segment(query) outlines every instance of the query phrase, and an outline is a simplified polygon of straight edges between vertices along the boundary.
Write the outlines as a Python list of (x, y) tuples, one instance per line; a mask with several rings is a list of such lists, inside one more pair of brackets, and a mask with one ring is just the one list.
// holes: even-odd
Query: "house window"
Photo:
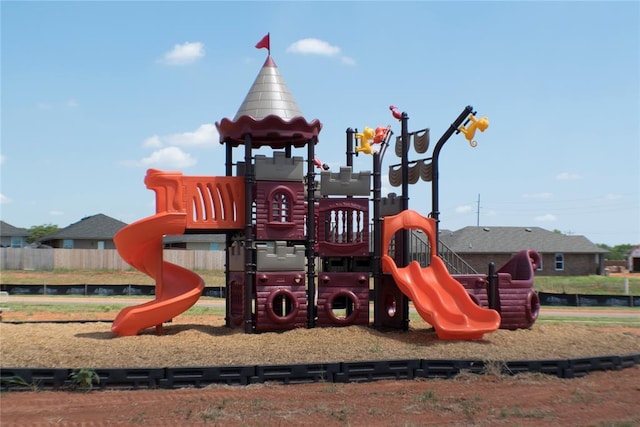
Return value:
[(97, 249), (100, 250), (104, 250), (105, 248), (105, 242), (103, 241), (98, 241), (97, 244)]
[(23, 239), (20, 237), (12, 237), (11, 240), (11, 247), (14, 248), (19, 248), (23, 247), (23, 243), (22, 245)]
[(287, 223), (291, 221), (291, 199), (290, 194), (282, 190), (278, 190), (273, 193), (271, 199), (271, 222)]
[(67, 249), (73, 249), (74, 245), (74, 243), (72, 239), (64, 239), (63, 242), (62, 248)]
[(211, 242), (208, 249), (216, 251), (217, 250), (222, 250), (220, 249), (220, 245), (219, 243), (215, 243)]
[(556, 253), (558, 254), (555, 254), (555, 270), (558, 271), (563, 271), (564, 269), (564, 255), (560, 253)]

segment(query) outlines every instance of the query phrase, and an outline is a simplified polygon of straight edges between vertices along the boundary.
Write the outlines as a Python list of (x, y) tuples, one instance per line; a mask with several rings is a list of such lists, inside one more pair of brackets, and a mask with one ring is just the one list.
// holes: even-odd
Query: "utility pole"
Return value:
[(477, 226), (479, 227), (480, 209), (480, 193), (478, 194), (477, 205)]

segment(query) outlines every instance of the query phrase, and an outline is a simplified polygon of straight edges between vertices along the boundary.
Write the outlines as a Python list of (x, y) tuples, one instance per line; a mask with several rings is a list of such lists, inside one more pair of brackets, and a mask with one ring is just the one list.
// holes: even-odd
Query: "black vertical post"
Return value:
[(373, 219), (374, 225), (373, 235), (374, 239), (373, 252), (373, 289), (374, 311), (374, 317), (373, 326), (378, 329), (381, 325), (381, 322), (379, 310), (383, 308), (379, 306), (379, 288), (381, 280), (381, 263), (382, 241), (382, 220), (380, 212), (381, 196), (381, 157), (380, 152), (373, 153)]
[(439, 185), (439, 169), (438, 165), (440, 152), (443, 146), (447, 141), (459, 128), (473, 111), (473, 106), (467, 106), (454, 122), (450, 126), (446, 132), (441, 136), (436, 145), (432, 157), (432, 211), (430, 215), (435, 221), (435, 234), (436, 246), (435, 250), (437, 251), (437, 246), (439, 239), (439, 195), (438, 191)]
[(488, 268), (488, 277), (487, 288), (488, 304), (490, 309), (498, 310), (498, 306), (497, 279), (498, 277), (496, 273), (495, 266), (495, 262), (490, 262)]
[(354, 137), (355, 131), (351, 128), (347, 128), (346, 133), (346, 166), (353, 166), (354, 146)]
[(287, 158), (291, 158), (292, 152), (292, 148), (290, 143), (289, 143), (285, 145), (285, 157)]
[(244, 284), (244, 327), (245, 333), (253, 333), (253, 290), (256, 276), (253, 247), (254, 241), (253, 220), (252, 216), (253, 210), (253, 189), (255, 181), (255, 171), (252, 162), (252, 139), (250, 134), (246, 134), (244, 142), (245, 148), (245, 159), (245, 217), (244, 240), (245, 267)]
[(315, 327), (315, 296), (316, 292), (315, 279), (315, 236), (316, 232), (315, 215), (315, 174), (314, 170), (315, 144), (315, 137), (308, 141), (307, 152), (307, 214), (306, 222), (307, 231), (306, 246), (307, 268), (307, 325), (309, 329)]
[[(409, 210), (409, 201), (408, 188), (409, 190), (408, 167), (409, 135), (408, 128), (408, 114), (404, 111), (401, 116), (401, 144), (402, 152), (401, 161), (402, 183), (401, 211)], [(402, 234), (402, 251), (399, 260), (402, 267), (406, 267), (409, 263), (410, 259), (410, 230), (403, 229)], [(402, 330), (409, 330), (409, 300), (407, 296), (403, 294), (402, 303)], [(396, 244), (396, 251), (399, 249)]]
[[(230, 296), (229, 287), (230, 281), (229, 260), (230, 258), (229, 253), (232, 243), (232, 235), (228, 230), (225, 235), (225, 243), (226, 247), (225, 252), (225, 323), (226, 327), (231, 327), (230, 314)], [(233, 148), (230, 140), (225, 140), (225, 176), (233, 176)]]

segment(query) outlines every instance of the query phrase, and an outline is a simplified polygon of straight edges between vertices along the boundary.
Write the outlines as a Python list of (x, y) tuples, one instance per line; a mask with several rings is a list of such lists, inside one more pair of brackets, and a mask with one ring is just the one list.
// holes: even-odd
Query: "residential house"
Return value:
[(223, 234), (186, 234), (182, 235), (170, 235), (164, 236), (163, 243), (165, 249), (177, 249), (200, 250), (217, 250), (224, 251), (226, 248), (226, 236)]
[(55, 248), (74, 249), (115, 249), (114, 238), (115, 234), (127, 224), (123, 222), (102, 214), (98, 214), (91, 216), (87, 216), (79, 221), (48, 235), (41, 237), (38, 242)]
[(494, 262), (497, 269), (508, 261), (514, 254), (523, 249), (535, 249), (541, 257), (541, 264), (536, 274), (552, 276), (575, 276), (599, 274), (604, 274), (604, 258), (608, 252), (589, 241), (586, 237), (577, 235), (566, 235), (550, 231), (537, 227), (479, 227), (469, 226), (456, 231), (442, 230), (439, 237), (440, 241), (452, 251), (456, 253), (477, 271), (483, 273), (487, 272), (489, 263)]
[(3, 221), (0, 221), (0, 247), (22, 248), (27, 246), (28, 244), (26, 240), (30, 235), (30, 233), (27, 229), (21, 228), (16, 227), (7, 223)]

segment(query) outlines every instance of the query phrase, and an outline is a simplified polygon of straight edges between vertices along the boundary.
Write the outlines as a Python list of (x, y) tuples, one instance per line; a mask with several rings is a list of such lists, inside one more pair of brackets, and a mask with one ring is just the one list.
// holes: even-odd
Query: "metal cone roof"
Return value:
[(296, 147), (304, 147), (312, 138), (316, 141), (322, 125), (317, 119), (310, 122), (306, 121), (282, 77), (273, 59), (269, 55), (233, 120), (225, 118), (216, 123), (221, 143), (232, 143), (234, 147), (243, 144), (246, 136), (250, 134), (252, 146), (256, 148), (266, 145), (275, 148), (282, 148), (287, 145), (292, 145)]
[(256, 119), (262, 119), (270, 115), (275, 115), (285, 119), (290, 119), (296, 117), (302, 117), (303, 115), (282, 77), (277, 66), (270, 56), (269, 56), (259, 73), (235, 116), (233, 120), (236, 121), (242, 116), (250, 116)]

